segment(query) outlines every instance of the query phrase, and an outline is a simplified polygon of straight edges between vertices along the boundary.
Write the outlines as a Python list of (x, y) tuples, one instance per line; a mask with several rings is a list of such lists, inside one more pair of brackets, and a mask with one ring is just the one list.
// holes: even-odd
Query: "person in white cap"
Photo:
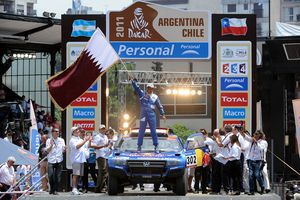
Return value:
[(79, 128), (77, 127), (72, 127), (70, 131), (71, 133), (71, 139), (69, 143), (70, 149), (70, 157), (73, 171), (73, 175), (72, 180), (73, 186), (72, 190), (71, 195), (78, 195), (83, 194), (78, 191), (77, 187), (78, 181), (79, 176), (83, 176), (84, 174), (84, 162), (86, 162), (85, 148), (84, 146), (86, 142), (90, 140), (90, 136), (85, 137), (84, 140), (79, 137)]
[(140, 88), (133, 79), (133, 75), (129, 74), (129, 78), (131, 81), (134, 88), (140, 99), (142, 110), (141, 109), (140, 121), (140, 125), (137, 146), (138, 144), (137, 152), (140, 153), (141, 151), (141, 147), (143, 143), (143, 139), (147, 123), (148, 122), (149, 124), (153, 142), (153, 144), (155, 147), (155, 153), (159, 153), (158, 145), (158, 141), (156, 129), (156, 123), (155, 108), (157, 107), (165, 123), (166, 119), (165, 114), (163, 108), (157, 95), (153, 94), (154, 86), (152, 83), (148, 83), (147, 86), (147, 91), (142, 91)]
[(53, 127), (52, 132), (52, 138), (49, 138), (46, 142), (46, 149), (49, 154), (48, 155), (48, 176), (50, 187), (49, 195), (50, 194), (58, 195), (57, 194), (60, 181), (62, 169), (63, 153), (66, 151), (67, 147), (65, 144), (65, 140), (62, 138), (58, 137), (59, 135), (59, 129)]

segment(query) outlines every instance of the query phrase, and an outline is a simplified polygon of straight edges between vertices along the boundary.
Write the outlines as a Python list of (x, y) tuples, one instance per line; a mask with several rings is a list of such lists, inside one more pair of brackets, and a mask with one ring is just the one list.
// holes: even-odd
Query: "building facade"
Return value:
[(34, 10), (34, 4), (38, 3), (37, 2), (37, 0), (14, 0), (10, 1), (4, 0), (0, 0), (0, 12), (2, 12), (12, 14), (16, 14), (32, 16), (36, 16), (36, 10)]

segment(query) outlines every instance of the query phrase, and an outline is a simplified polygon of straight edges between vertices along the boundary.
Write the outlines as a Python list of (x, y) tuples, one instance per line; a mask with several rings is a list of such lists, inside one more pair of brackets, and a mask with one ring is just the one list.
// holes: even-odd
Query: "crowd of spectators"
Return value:
[[(9, 142), (13, 143), (23, 148), (28, 150), (30, 146), (30, 137), (29, 128), (22, 128), (21, 117), (21, 113), (24, 112), (24, 119), (30, 119), (30, 99), (26, 101), (26, 96), (25, 98), (24, 94), (20, 100), (15, 99), (13, 102), (8, 102), (4, 99), (0, 104), (2, 104), (2, 110), (0, 110), (0, 138), (4, 139)], [(32, 104), (34, 109), (38, 130), (40, 135), (39, 138), (41, 143), (42, 136), (45, 134), (50, 138), (52, 137), (52, 127), (58, 128), (60, 131), (61, 129), (60, 123), (57, 120), (57, 118), (51, 116), (50, 111), (45, 112), (44, 110), (38, 110), (45, 107), (38, 104), (32, 99)]]

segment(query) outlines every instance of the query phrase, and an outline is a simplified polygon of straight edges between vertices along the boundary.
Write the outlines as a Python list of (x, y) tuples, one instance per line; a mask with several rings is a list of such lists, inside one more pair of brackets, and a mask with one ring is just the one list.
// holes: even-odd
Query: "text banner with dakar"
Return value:
[(127, 60), (138, 59), (161, 59), (210, 59), (211, 55), (211, 13), (208, 11), (185, 11), (167, 7), (151, 3), (143, 2), (138, 1), (121, 11), (109, 11), (107, 15), (107, 33), (106, 35), (114, 49), (115, 49), (121, 59)]

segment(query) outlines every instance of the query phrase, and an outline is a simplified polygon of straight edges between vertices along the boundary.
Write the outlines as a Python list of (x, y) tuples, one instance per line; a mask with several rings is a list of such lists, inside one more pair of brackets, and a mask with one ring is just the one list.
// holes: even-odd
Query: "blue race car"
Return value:
[(124, 192), (124, 186), (133, 185), (140, 183), (144, 183), (163, 184), (167, 186), (172, 186), (174, 193), (178, 195), (186, 195), (188, 187), (187, 181), (188, 179), (188, 173), (183, 145), (178, 137), (174, 135), (169, 135), (169, 131), (168, 128), (157, 128), (158, 139), (159, 143), (159, 149), (160, 153), (155, 153), (154, 150), (150, 129), (146, 127), (142, 149), (142, 153), (136, 153), (137, 146), (138, 128), (132, 128), (128, 136), (124, 136), (116, 141), (113, 152), (108, 159), (108, 166), (109, 170), (108, 177), (108, 195), (116, 195)]

